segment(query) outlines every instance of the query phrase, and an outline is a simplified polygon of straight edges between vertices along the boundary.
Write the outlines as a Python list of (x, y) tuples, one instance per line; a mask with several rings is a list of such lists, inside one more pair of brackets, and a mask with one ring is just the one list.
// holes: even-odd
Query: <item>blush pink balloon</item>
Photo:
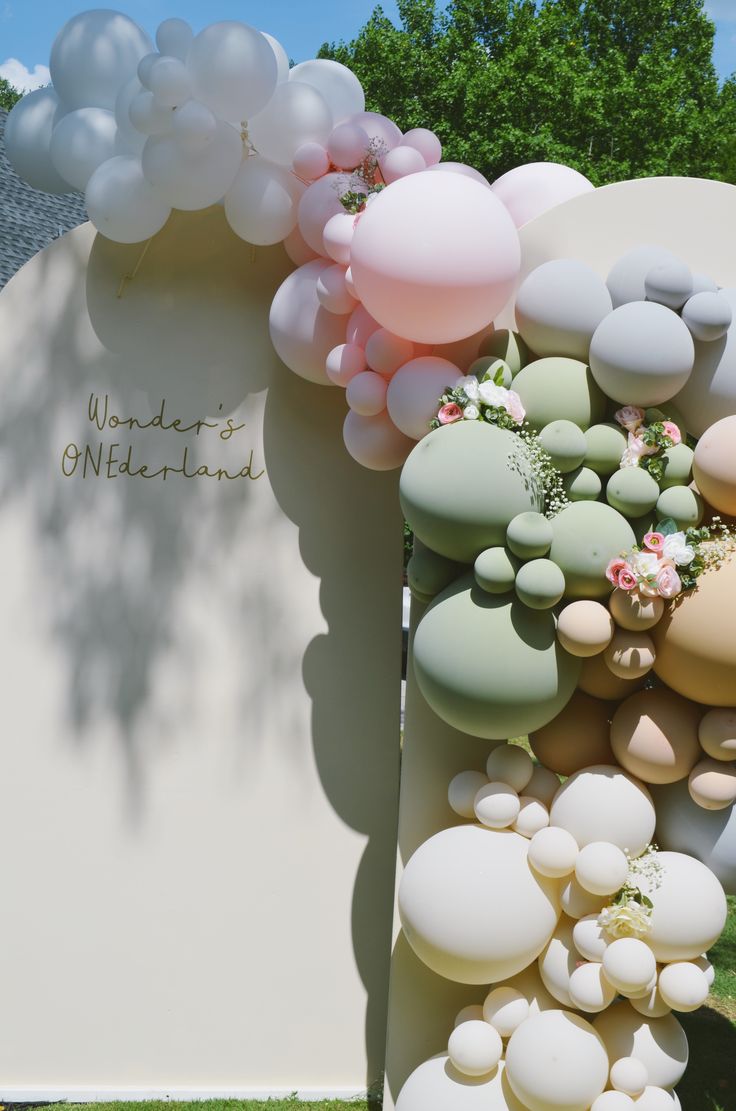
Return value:
[(312, 181), (325, 175), (329, 169), (329, 158), (327, 152), (323, 146), (315, 142), (308, 142), (298, 148), (293, 158), (293, 168), (296, 175), (306, 181)]
[(402, 434), (395, 426), (385, 411), (375, 416), (367, 417), (351, 411), (346, 416), (343, 428), (343, 438), (347, 451), (356, 461), (366, 468), (379, 471), (391, 470), (400, 467), (405, 461), (415, 443)]
[(367, 153), (370, 141), (369, 137), (365, 130), (357, 124), (347, 122), (340, 124), (334, 128), (328, 139), (327, 150), (330, 159), (334, 165), (342, 169), (353, 169), (361, 163)]
[(387, 151), (399, 145), (402, 140), (402, 133), (395, 123), (387, 117), (377, 113), (365, 111), (350, 117), (349, 122), (362, 128), (367, 134), (370, 141), (377, 145), (383, 145)]
[(367, 342), (365, 351), (368, 364), (373, 370), (383, 375), (392, 375), (405, 363), (415, 357), (415, 347), (412, 342), (397, 336), (385, 329), (380, 328), (371, 335)]
[(343, 314), (351, 313), (356, 306), (356, 300), (347, 289), (345, 281), (345, 269), (337, 264), (324, 269), (317, 280), (317, 296), (322, 306), (332, 313)]
[(385, 155), (378, 161), (385, 183), (389, 184), (406, 176), (425, 170), (428, 166), (421, 154), (411, 146), (399, 145)]
[(343, 211), (333, 216), (327, 221), (323, 233), (323, 251), (337, 262), (344, 266), (349, 265), (350, 255), (350, 250), (355, 228), (355, 216)]
[(470, 178), (490, 189), (490, 182), (478, 171), (474, 168), (465, 164), (454, 162), (441, 162), (436, 164), (428, 165), (427, 170), (437, 172), (447, 172)]
[(343, 342), (348, 319), (347, 315), (337, 315), (327, 311), (320, 303), (317, 293), (318, 279), (331, 264), (322, 258), (307, 263), (290, 274), (278, 289), (272, 303), (269, 318), (269, 328), (272, 342), (279, 357), (296, 374), (310, 381), (324, 385), (330, 384), (325, 368), (327, 357), (334, 347)]
[(350, 409), (364, 416), (374, 416), (386, 409), (386, 401), (387, 381), (379, 374), (368, 370), (358, 374), (351, 379), (347, 386), (346, 397)]
[(380, 326), (376, 320), (370, 315), (363, 305), (359, 304), (354, 310), (347, 323), (346, 338), (348, 343), (356, 344), (364, 350), (370, 337)]
[(387, 407), (392, 420), (402, 433), (415, 440), (419, 440), (430, 431), (429, 424), (440, 408), (440, 398), (447, 387), (452, 387), (461, 374), (458, 368), (447, 360), (431, 356), (424, 356), (410, 361), (400, 368), (390, 380), (387, 393)]
[(305, 241), (298, 226), (298, 224), (283, 241), (284, 248), (288, 256), (297, 266), (301, 266), (307, 262), (311, 261), (320, 257)]
[(442, 145), (436, 134), (427, 128), (415, 128), (404, 134), (401, 145), (412, 147), (420, 153), (428, 167), (440, 162), (442, 151)]
[(367, 192), (367, 187), (349, 185), (345, 173), (328, 173), (308, 187), (300, 199), (298, 211), (298, 224), (304, 238), (311, 248), (324, 256), (323, 232), (330, 218), (338, 214), (347, 215), (338, 197), (349, 188), (359, 192)]
[(335, 385), (345, 388), (354, 377), (367, 369), (365, 354), (362, 348), (354, 344), (340, 344), (330, 351), (326, 360), (326, 374), (330, 381)]
[(498, 178), (491, 186), (493, 192), (507, 208), (517, 228), (559, 204), (594, 189), (593, 184), (576, 170), (560, 164), (548, 162), (537, 162), (519, 166)]
[(355, 289), (368, 312), (385, 328), (403, 338), (426, 343), (447, 343), (470, 336), (489, 324), (507, 302), (521, 270), (518, 232), (505, 208), (489, 189), (458, 174), (426, 171), (398, 181), (379, 193), (358, 221), (351, 247), (350, 262)]
[(352, 278), (352, 272), (349, 266), (348, 266), (345, 272), (345, 281), (346, 287), (357, 302), (359, 300)]

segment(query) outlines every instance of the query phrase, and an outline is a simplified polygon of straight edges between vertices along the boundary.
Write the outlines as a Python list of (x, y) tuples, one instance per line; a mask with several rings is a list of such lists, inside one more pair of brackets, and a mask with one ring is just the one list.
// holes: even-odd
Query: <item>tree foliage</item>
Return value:
[(16, 89), (4, 78), (0, 77), (0, 108), (10, 111), (17, 101), (21, 98), (22, 94)]
[(703, 10), (703, 0), (455, 0), (444, 9), (433, 0), (398, 0), (401, 26), (395, 27), (379, 6), (351, 44), (324, 44), (319, 56), (334, 58), (351, 67), (365, 86), (368, 108), (390, 115), (403, 129), (426, 125), (440, 134), (446, 159), (467, 162), (493, 178), (522, 163), (539, 160), (559, 161), (577, 168), (596, 184), (646, 175), (686, 175), (736, 180), (736, 82), (733, 78), (720, 88), (712, 57), (715, 26)]

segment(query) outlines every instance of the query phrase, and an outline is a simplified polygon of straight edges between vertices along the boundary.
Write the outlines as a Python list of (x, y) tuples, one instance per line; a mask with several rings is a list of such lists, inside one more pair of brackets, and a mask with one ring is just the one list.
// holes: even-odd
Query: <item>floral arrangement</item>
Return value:
[(660, 411), (655, 409), (645, 410), (637, 406), (627, 405), (615, 412), (615, 419), (628, 433), (627, 446), (622, 455), (620, 464), (621, 468), (637, 466), (648, 471), (657, 482), (661, 482), (664, 475), (668, 460), (665, 454), (666, 450), (682, 442), (682, 433), (675, 423), (666, 419)]
[(649, 891), (656, 890), (661, 884), (662, 867), (657, 858), (658, 849), (656, 845), (650, 843), (639, 858), (629, 859), (629, 872), (626, 882), (613, 898), (612, 902), (601, 910), (598, 920), (599, 924), (610, 937), (615, 938), (627, 937), (644, 938), (651, 931), (651, 916), (654, 905), (651, 899), (641, 889), (641, 880)]
[(668, 600), (695, 586), (698, 577), (708, 568), (720, 566), (736, 549), (736, 533), (716, 516), (708, 527), (679, 530), (674, 520), (668, 518), (659, 522), (657, 529), (644, 534), (642, 547), (636, 546), (622, 556), (611, 560), (606, 569), (606, 577), (616, 587), (628, 592), (635, 591), (645, 597), (661, 597)]
[(370, 141), (367, 152), (361, 163), (348, 175), (343, 175), (337, 180), (336, 185), (340, 202), (348, 214), (358, 215), (364, 211), (371, 197), (387, 187), (380, 177), (379, 161), (389, 150), (382, 140), (374, 137)]

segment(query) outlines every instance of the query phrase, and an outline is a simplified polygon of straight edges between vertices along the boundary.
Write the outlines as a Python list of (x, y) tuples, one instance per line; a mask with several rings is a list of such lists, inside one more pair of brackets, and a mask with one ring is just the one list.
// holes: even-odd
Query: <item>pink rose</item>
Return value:
[(681, 444), (682, 438), (679, 427), (673, 422), (666, 420), (663, 424), (665, 434), (672, 440), (673, 445)]
[(657, 590), (660, 596), (666, 599), (670, 599), (679, 594), (682, 588), (682, 584), (679, 575), (673, 567), (669, 566), (663, 566), (659, 572), (656, 579)]
[(627, 561), (621, 558), (614, 558), (609, 563), (605, 572), (606, 578), (614, 585), (618, 585), (618, 580), (620, 572), (629, 568)]
[(627, 446), (622, 456), (620, 463), (620, 467), (638, 466), (640, 459), (644, 456), (655, 453), (657, 450), (656, 446), (647, 445), (642, 438), (630, 431), (628, 435)]
[(508, 413), (515, 422), (519, 424), (523, 423), (525, 416), (525, 410), (518, 394), (514, 390), (509, 390), (506, 400), (505, 407)]
[(630, 432), (635, 432), (643, 422), (645, 417), (645, 411), (637, 406), (627, 405), (622, 408), (615, 413), (615, 417), (616, 421)]
[(463, 411), (460, 406), (454, 403), (448, 403), (441, 407), (436, 417), (442, 425), (450, 424), (463, 418)]
[(621, 590), (630, 591), (636, 588), (637, 584), (637, 580), (632, 571), (627, 568), (621, 571), (618, 577), (617, 585)]
[(665, 535), (659, 532), (653, 531), (644, 535), (643, 540), (644, 546), (651, 552), (661, 553), (665, 540)]

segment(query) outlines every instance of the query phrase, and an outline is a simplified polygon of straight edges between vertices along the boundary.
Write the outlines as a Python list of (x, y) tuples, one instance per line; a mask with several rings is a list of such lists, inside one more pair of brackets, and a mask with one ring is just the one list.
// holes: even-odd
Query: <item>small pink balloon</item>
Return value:
[(352, 311), (356, 306), (356, 300), (347, 289), (345, 281), (345, 269), (338, 265), (326, 267), (320, 275), (317, 282), (317, 295), (320, 302), (329, 312), (343, 315)]
[[(311, 248), (321, 255), (325, 253), (323, 238), (324, 229), (331, 217), (338, 214), (347, 215), (338, 197), (348, 189), (345, 173), (328, 173), (308, 187), (300, 199), (298, 211), (298, 224), (304, 238)], [(367, 187), (350, 185), (350, 188), (360, 192), (367, 192)]]
[(399, 145), (390, 151), (380, 159), (379, 163), (382, 175), (386, 184), (390, 184), (395, 181), (412, 174), (420, 172), (428, 168), (421, 154), (410, 146)]
[(343, 428), (343, 436), (346, 449), (355, 460), (366, 468), (379, 471), (391, 470), (399, 467), (403, 464), (414, 445), (414, 441), (410, 440), (397, 429), (385, 411), (373, 417), (366, 417), (350, 410), (346, 417)]
[(306, 181), (312, 181), (321, 177), (329, 171), (329, 160), (328, 153), (322, 145), (315, 142), (307, 142), (298, 148), (293, 158), (293, 168), (296, 175)]
[(430, 431), (429, 424), (440, 408), (440, 398), (446, 388), (454, 386), (461, 374), (458, 368), (447, 360), (431, 356), (412, 359), (399, 369), (389, 382), (387, 394), (387, 407), (392, 420), (399, 430), (414, 440), (419, 440)]
[(367, 369), (365, 354), (362, 348), (354, 344), (340, 344), (329, 352), (326, 361), (326, 372), (327, 376), (333, 384), (345, 388), (354, 377)]
[(279, 357), (296, 374), (310, 381), (324, 385), (330, 384), (325, 369), (327, 356), (335, 346), (343, 342), (349, 316), (330, 313), (321, 305), (317, 295), (317, 283), (320, 276), (331, 265), (327, 260), (319, 259), (307, 263), (291, 273), (278, 289), (272, 303), (269, 316), (269, 328), (272, 342)]
[(454, 162), (442, 162), (430, 165), (426, 168), (430, 171), (441, 172), (446, 172), (460, 175), (474, 180), (490, 189), (490, 182), (478, 171), (474, 168), (465, 164)]
[(298, 224), (283, 241), (284, 248), (288, 256), (296, 266), (300, 266), (319, 257), (320, 257), (305, 241), (298, 226)]
[(428, 167), (440, 162), (442, 151), (442, 145), (436, 134), (427, 128), (416, 128), (410, 130), (403, 136), (402, 145), (413, 147), (421, 154)]
[(345, 281), (346, 287), (357, 302), (359, 299), (355, 290), (354, 284), (352, 278), (352, 272), (349, 266), (348, 266), (345, 272)]
[(478, 358), (480, 346), (484, 339), (493, 334), (494, 330), (493, 324), (489, 324), (477, 332), (470, 336), (454, 342), (446, 344), (434, 345), (431, 354), (446, 359), (458, 366), (462, 373), (466, 373), (471, 364)]
[(347, 122), (340, 124), (334, 128), (328, 139), (327, 146), (327, 152), (333, 164), (342, 169), (353, 169), (361, 163), (367, 153), (370, 141), (369, 136), (363, 128), (356, 124)]
[(371, 335), (367, 342), (365, 351), (368, 364), (373, 370), (383, 375), (392, 375), (405, 363), (412, 359), (415, 355), (415, 345), (409, 341), (397, 336), (385, 329), (380, 328)]
[(350, 250), (355, 228), (355, 217), (343, 210), (330, 218), (326, 223), (323, 234), (323, 248), (325, 253), (343, 266), (348, 266), (350, 258)]
[(593, 184), (576, 170), (560, 164), (549, 162), (539, 162), (522, 165), (508, 172), (493, 182), (491, 189), (507, 208), (517, 228), (559, 204), (594, 189)]
[(387, 382), (380, 374), (367, 370), (353, 377), (347, 386), (346, 397), (350, 409), (364, 416), (374, 416), (386, 409), (386, 400)]
[[(362, 128), (367, 134), (374, 146), (383, 146), (388, 151), (399, 145), (402, 140), (402, 133), (395, 123), (387, 117), (377, 113), (365, 111), (350, 117), (349, 122)], [(382, 152), (375, 150), (376, 155)]]
[(354, 310), (347, 323), (346, 336), (347, 342), (365, 348), (370, 337), (380, 326), (376, 320), (370, 315), (363, 305), (359, 304)]

